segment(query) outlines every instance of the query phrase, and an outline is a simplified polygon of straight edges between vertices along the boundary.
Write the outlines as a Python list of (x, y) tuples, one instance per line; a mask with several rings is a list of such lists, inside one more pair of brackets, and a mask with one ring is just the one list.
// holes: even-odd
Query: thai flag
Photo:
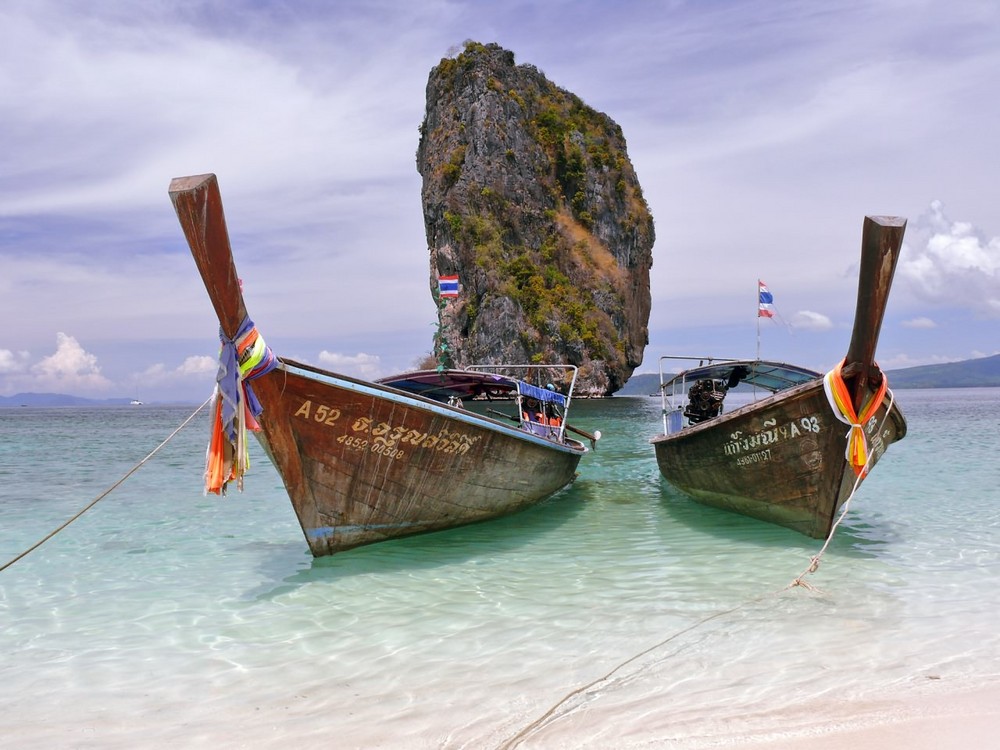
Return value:
[(759, 303), (758, 312), (758, 317), (763, 317), (772, 318), (774, 314), (773, 307), (773, 296), (768, 289), (764, 282), (758, 280)]
[(459, 275), (439, 276), (439, 295), (443, 298), (457, 298), (459, 295)]

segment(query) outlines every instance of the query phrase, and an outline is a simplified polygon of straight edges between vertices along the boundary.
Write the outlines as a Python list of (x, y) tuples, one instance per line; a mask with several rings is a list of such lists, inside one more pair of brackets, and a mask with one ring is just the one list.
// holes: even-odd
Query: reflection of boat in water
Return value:
[[(817, 539), (830, 534), (836, 514), (892, 443), (906, 436), (906, 422), (873, 358), (905, 227), (905, 220), (889, 217), (865, 217), (858, 299), (852, 338), (843, 362), (825, 375), (783, 363), (754, 360), (684, 357), (661, 357), (661, 393), (663, 400), (663, 434), (652, 440), (661, 474), (668, 482), (700, 502), (788, 527)], [(738, 385), (767, 396), (728, 412), (722, 409), (727, 393)], [(663, 360), (694, 360), (695, 364), (664, 382)]]
[[(575, 430), (566, 424), (576, 373), (575, 368), (524, 367), (520, 378), (498, 368), (412, 372), (373, 383), (273, 356), (248, 317), (232, 257), (217, 180), (213, 174), (173, 179), (169, 192), (219, 321), (223, 345), (216, 413), (218, 428), (209, 454), (216, 457), (207, 474), (209, 491), (223, 491), (230, 480), (242, 481), (245, 452), (241, 422), (259, 422), (258, 438), (280, 475), (312, 553), (317, 556), (397, 537), (444, 529), (507, 515), (534, 505), (572, 482), (586, 446), (566, 434)], [(516, 414), (500, 413), (502, 421), (462, 405), (470, 399), (517, 405)], [(522, 416), (530, 399), (541, 406), (544, 422), (534, 413)], [(528, 381), (541, 374), (553, 381), (552, 389)]]

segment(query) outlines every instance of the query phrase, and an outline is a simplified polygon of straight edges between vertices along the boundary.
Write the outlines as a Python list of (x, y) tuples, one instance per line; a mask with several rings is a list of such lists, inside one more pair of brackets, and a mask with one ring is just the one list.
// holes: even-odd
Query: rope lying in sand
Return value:
[[(711, 621), (733, 613), (749, 605), (780, 594), (795, 587), (800, 586), (810, 591), (821, 591), (806, 581), (805, 577), (813, 573), (818, 569), (820, 561), (829, 546), (838, 527), (848, 511), (850, 503), (867, 473), (871, 459), (871, 453), (866, 453), (863, 465), (855, 468), (856, 479), (852, 489), (819, 552), (811, 558), (808, 567), (798, 576), (784, 587), (746, 600), (728, 609), (714, 613), (672, 634), (650, 647), (620, 663), (604, 675), (568, 693), (541, 716), (498, 747), (498, 750), (511, 750), (519, 745), (532, 734), (550, 722), (558, 719), (563, 715), (558, 712), (573, 699), (601, 684), (609, 681), (616, 673), (645, 656), (658, 650), (677, 638), (694, 630)], [(892, 391), (888, 390), (889, 401), (884, 417), (876, 431), (880, 432), (891, 411), (894, 398)]]
[(200, 406), (189, 416), (163, 441), (116, 482), (77, 513), (43, 538), (4, 564), (0, 568), (1, 572), (23, 558), (59, 533), (79, 518), (118, 487), (133, 474), (174, 437), (212, 400), (214, 394)]

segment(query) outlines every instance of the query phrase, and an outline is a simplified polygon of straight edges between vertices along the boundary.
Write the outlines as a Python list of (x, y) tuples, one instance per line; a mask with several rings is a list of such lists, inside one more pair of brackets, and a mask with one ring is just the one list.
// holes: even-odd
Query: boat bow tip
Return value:
[(907, 221), (906, 217), (882, 215), (870, 215), (865, 218), (867, 218), (882, 226), (889, 227), (903, 227), (906, 225)]
[(205, 174), (177, 177), (173, 178), (170, 183), (168, 190), (170, 195), (187, 192), (194, 190), (204, 185), (209, 182), (217, 179), (215, 173), (205, 173)]

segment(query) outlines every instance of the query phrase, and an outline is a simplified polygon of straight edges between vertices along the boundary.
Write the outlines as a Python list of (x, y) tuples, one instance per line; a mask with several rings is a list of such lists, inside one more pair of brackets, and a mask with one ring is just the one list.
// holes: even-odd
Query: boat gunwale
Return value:
[[(762, 410), (768, 407), (772, 401), (784, 401), (798, 397), (801, 392), (816, 388), (823, 388), (823, 381), (821, 376), (815, 380), (803, 383), (771, 394), (761, 399), (739, 406), (731, 411), (723, 412), (717, 416), (699, 423), (687, 425), (681, 429), (673, 432), (664, 432), (650, 439), (650, 444), (656, 444), (695, 434), (718, 426), (758, 410)], [(891, 415), (898, 431), (897, 442), (905, 436), (907, 429), (907, 423), (904, 415), (893, 397), (890, 407), (886, 414)]]
[(716, 427), (723, 423), (736, 419), (748, 413), (766, 408), (774, 401), (784, 401), (798, 396), (800, 392), (804, 392), (818, 387), (822, 389), (822, 378), (815, 379), (777, 392), (773, 392), (761, 399), (742, 405), (731, 411), (724, 412), (713, 418), (694, 424), (687, 425), (678, 431), (661, 433), (650, 440), (651, 445), (657, 443), (692, 434)]
[(279, 356), (278, 370), (322, 383), (329, 386), (358, 392), (378, 398), (387, 398), (393, 402), (412, 403), (413, 407), (482, 428), (500, 432), (524, 441), (562, 452), (583, 455), (589, 451), (582, 442), (567, 437), (561, 442), (556, 442), (485, 415), (460, 407), (454, 406), (382, 383), (364, 380), (326, 370)]

